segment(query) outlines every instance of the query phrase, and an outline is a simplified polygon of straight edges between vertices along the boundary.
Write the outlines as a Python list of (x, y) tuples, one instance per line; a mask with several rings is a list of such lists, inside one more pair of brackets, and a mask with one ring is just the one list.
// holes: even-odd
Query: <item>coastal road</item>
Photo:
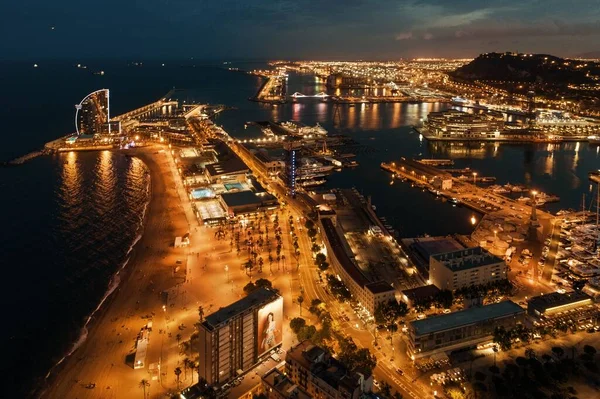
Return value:
[[(301, 292), (305, 299), (305, 306), (308, 307), (312, 299), (320, 299), (326, 303), (331, 315), (344, 327), (344, 331), (352, 330), (351, 335), (358, 346), (366, 347), (373, 353), (378, 353), (378, 366), (374, 372), (376, 377), (380, 381), (386, 381), (395, 390), (405, 397), (422, 398), (424, 392), (429, 391), (425, 386), (411, 381), (405, 376), (401, 376), (396, 373), (396, 367), (371, 344), (374, 338), (368, 329), (368, 325), (360, 321), (357, 317), (352, 320), (353, 326), (344, 321), (340, 323), (342, 312), (349, 316), (350, 310), (346, 313), (343, 309), (343, 305), (332, 297), (317, 280), (318, 273), (312, 258), (311, 242), (304, 228), (302, 232), (298, 231), (300, 253), (301, 253), (299, 270), (302, 288)], [(294, 217), (295, 225), (300, 217), (301, 221), (311, 210), (303, 201), (286, 196), (287, 188), (280, 185), (277, 181), (273, 180), (263, 172), (254, 159), (248, 156), (244, 151), (240, 151), (235, 148), (236, 144), (232, 144), (232, 148), (252, 170), (254, 174), (269, 183), (268, 188), (280, 197), (285, 199), (288, 203), (286, 207)]]

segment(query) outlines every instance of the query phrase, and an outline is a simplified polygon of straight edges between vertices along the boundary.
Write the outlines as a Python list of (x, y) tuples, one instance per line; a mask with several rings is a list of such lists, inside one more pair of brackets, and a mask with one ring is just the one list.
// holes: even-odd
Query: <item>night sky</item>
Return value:
[(367, 59), (395, 59), (403, 57), (471, 57), (486, 51), (512, 51), (546, 53), (562, 56), (576, 56), (591, 52), (600, 55), (600, 0), (423, 0), (417, 1), (387, 0), (96, 0), (20, 0), (3, 2), (0, 6), (1, 59), (88, 58), (122, 58), (159, 59), (176, 58), (217, 59), (262, 58)]

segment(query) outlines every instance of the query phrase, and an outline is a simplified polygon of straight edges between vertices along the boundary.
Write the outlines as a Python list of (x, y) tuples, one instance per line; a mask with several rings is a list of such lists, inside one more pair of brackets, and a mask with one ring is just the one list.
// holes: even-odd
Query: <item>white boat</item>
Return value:
[(311, 158), (300, 158), (300, 165), (297, 169), (297, 175), (300, 176), (315, 174), (319, 174), (331, 172), (335, 167), (332, 165), (325, 165)]
[(325, 129), (318, 123), (314, 126), (304, 126), (298, 122), (292, 121), (281, 122), (280, 126), (289, 134), (296, 136), (322, 136), (327, 135), (328, 131)]

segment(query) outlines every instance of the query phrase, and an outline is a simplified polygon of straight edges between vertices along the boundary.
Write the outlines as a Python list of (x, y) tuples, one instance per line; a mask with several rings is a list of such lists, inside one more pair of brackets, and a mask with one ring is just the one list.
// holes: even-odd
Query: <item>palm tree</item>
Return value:
[(177, 390), (179, 390), (180, 380), (180, 376), (182, 372), (180, 367), (176, 367), (174, 370), (175, 376), (176, 374), (177, 384)]
[(190, 360), (188, 366), (190, 368), (191, 372), (191, 385), (195, 384), (194, 383), (193, 378), (194, 380), (194, 371), (196, 368), (196, 362)]
[(304, 299), (302, 295), (300, 295), (297, 299), (297, 300), (299, 304), (300, 311), (300, 315), (301, 317), (302, 305), (303, 301), (304, 303)]
[[(193, 365), (194, 362), (188, 358), (185, 358), (183, 362), (184, 366), (184, 369), (185, 379), (187, 379), (187, 369), (193, 370)], [(192, 372), (192, 379), (193, 377), (193, 371)]]
[[(176, 338), (177, 343), (178, 347), (179, 350), (180, 348), (180, 342), (182, 338), (181, 334), (177, 334), (175, 338)], [(179, 353), (181, 354), (181, 349)]]
[(143, 391), (144, 399), (146, 399), (146, 388), (150, 386), (150, 384), (148, 380), (144, 379), (142, 379), (139, 384), (139, 387), (143, 389)]

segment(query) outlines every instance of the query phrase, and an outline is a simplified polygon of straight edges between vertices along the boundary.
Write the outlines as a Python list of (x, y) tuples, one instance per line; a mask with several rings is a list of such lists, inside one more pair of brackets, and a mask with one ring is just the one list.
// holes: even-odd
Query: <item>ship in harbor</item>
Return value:
[(319, 174), (328, 173), (332, 171), (336, 167), (333, 165), (326, 165), (312, 158), (305, 157), (300, 159), (300, 165), (297, 169), (297, 175), (299, 176)]
[(303, 137), (313, 136), (320, 137), (327, 135), (328, 131), (325, 129), (317, 122), (315, 126), (307, 126), (295, 121), (288, 121), (279, 123), (279, 125), (285, 133), (292, 136)]
[(591, 135), (593, 136), (588, 136), (588, 143), (592, 145), (600, 145), (600, 136), (596, 135)]

